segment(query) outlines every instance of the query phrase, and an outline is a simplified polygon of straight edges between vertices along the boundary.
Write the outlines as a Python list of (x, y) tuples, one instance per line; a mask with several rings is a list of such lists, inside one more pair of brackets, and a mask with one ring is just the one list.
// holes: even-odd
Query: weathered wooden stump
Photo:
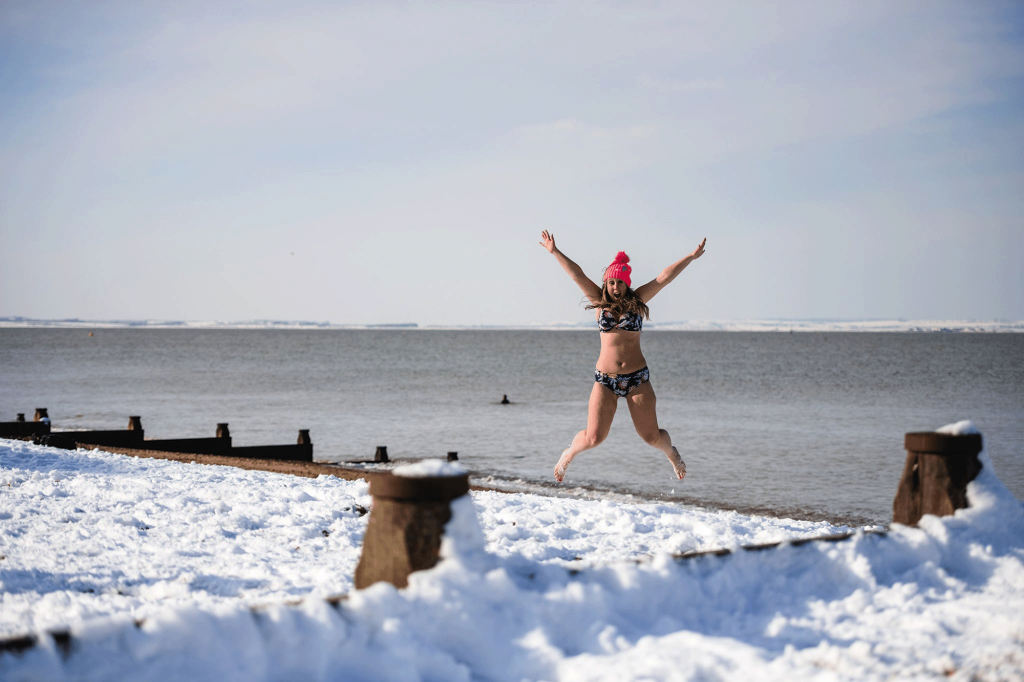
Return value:
[(300, 429), (297, 441), (297, 444), (302, 445), (312, 445), (309, 429)]
[(34, 421), (38, 422), (44, 419), (49, 419), (47, 408), (36, 408), (34, 416)]
[(25, 417), (24, 413), (17, 413), (16, 419), (15, 421), (19, 423), (24, 423), (25, 421)]
[(141, 416), (129, 416), (128, 430), (139, 431), (143, 430), (141, 423)]
[(447, 452), (447, 461), (451, 462), (456, 461), (458, 461), (458, 453), (455, 451), (451, 451)]
[(983, 447), (981, 434), (949, 435), (931, 432), (919, 432), (905, 434), (906, 461), (893, 506), (893, 522), (913, 526), (926, 514), (941, 516), (951, 515), (957, 510), (968, 506), (966, 495), (967, 484), (983, 469), (977, 455)]
[(376, 462), (387, 463), (389, 459), (386, 446), (377, 446), (375, 453), (374, 460)]
[(417, 478), (397, 476), (389, 472), (376, 475), (370, 481), (369, 490), (374, 499), (363, 543), (362, 553), (354, 577), (355, 588), (362, 589), (380, 581), (386, 581), (398, 588), (407, 587), (410, 572), (432, 568), (438, 563), (443, 529), (451, 518), (450, 501), (469, 493), (468, 473), (455, 476)]
[(218, 423), (216, 431), (216, 438), (230, 438), (229, 423)]

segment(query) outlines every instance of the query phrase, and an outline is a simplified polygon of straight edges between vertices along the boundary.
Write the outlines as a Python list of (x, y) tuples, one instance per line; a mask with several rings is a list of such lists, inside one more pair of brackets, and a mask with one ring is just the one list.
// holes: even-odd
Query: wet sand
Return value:
[[(363, 469), (347, 468), (342, 465), (325, 463), (248, 458), (231, 456), (178, 453), (161, 451), (104, 446), (96, 446), (91, 449), (143, 458), (163, 459), (186, 463), (228, 466), (249, 470), (257, 470), (313, 478), (323, 475), (333, 476), (346, 480), (355, 480), (364, 479), (368, 481), (380, 473)], [(508, 492), (484, 486), (471, 485), (471, 490), (488, 490), (498, 492)], [(401, 464), (400, 459), (391, 462)]]

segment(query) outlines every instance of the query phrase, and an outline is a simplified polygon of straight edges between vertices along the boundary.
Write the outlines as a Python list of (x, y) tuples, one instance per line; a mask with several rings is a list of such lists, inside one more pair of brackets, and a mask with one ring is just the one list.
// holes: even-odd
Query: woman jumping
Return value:
[(550, 252), (582, 291), (589, 302), (585, 309), (594, 309), (601, 337), (601, 349), (595, 372), (595, 381), (589, 401), (587, 427), (575, 436), (569, 448), (563, 452), (554, 470), (555, 479), (561, 483), (569, 465), (578, 454), (599, 445), (608, 435), (619, 397), (626, 398), (634, 426), (644, 441), (665, 453), (679, 479), (684, 479), (686, 468), (667, 431), (659, 428), (656, 413), (656, 397), (649, 380), (649, 371), (640, 347), (640, 339), (643, 317), (649, 318), (648, 302), (694, 260), (703, 255), (706, 239), (689, 255), (665, 268), (655, 279), (633, 290), (631, 286), (629, 257), (621, 251), (603, 274), (603, 286), (599, 287), (585, 275), (581, 268), (557, 249), (553, 235), (544, 230), (540, 244)]

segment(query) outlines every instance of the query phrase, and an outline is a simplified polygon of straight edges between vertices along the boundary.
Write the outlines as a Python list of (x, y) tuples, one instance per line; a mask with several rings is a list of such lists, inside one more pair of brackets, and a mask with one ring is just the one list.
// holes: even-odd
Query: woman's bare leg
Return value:
[(554, 475), (557, 481), (561, 482), (570, 463), (581, 452), (595, 447), (605, 440), (609, 432), (616, 409), (618, 397), (614, 392), (595, 381), (589, 401), (587, 428), (576, 434), (569, 448), (564, 451), (554, 470)]
[(634, 426), (637, 432), (644, 441), (663, 452), (669, 460), (678, 478), (683, 479), (686, 474), (686, 468), (667, 431), (659, 428), (656, 413), (656, 396), (650, 383), (646, 382), (630, 392), (627, 396), (627, 401)]

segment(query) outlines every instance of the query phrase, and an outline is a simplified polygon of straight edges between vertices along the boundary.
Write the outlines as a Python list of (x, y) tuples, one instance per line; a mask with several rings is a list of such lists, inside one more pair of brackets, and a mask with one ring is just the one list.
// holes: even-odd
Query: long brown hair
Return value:
[(649, 308), (631, 287), (627, 286), (623, 295), (617, 300), (613, 300), (608, 291), (606, 279), (601, 288), (601, 299), (596, 303), (585, 306), (585, 310), (600, 309), (607, 310), (609, 314), (617, 320), (627, 313), (635, 313), (649, 320), (650, 318)]

